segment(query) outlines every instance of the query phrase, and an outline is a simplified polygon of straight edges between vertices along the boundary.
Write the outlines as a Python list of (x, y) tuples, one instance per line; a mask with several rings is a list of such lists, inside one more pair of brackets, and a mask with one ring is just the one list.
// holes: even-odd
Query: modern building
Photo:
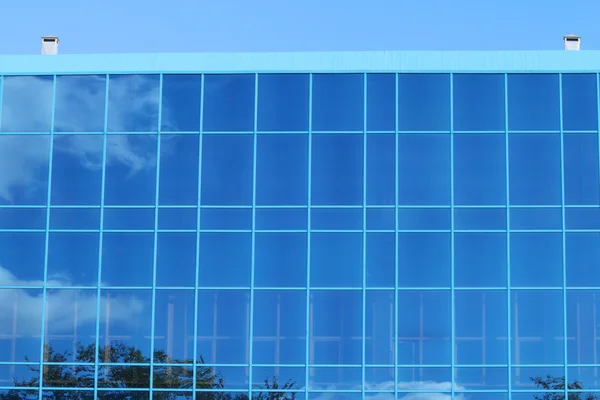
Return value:
[[(536, 51), (528, 52), (427, 52), (0, 56), (0, 399), (131, 399), (280, 400), (287, 399), (522, 400), (565, 394), (565, 379), (572, 399), (600, 396), (600, 276), (599, 51)], [(568, 37), (564, 47), (578, 49), (578, 40)], [(44, 53), (55, 54), (50, 40)]]

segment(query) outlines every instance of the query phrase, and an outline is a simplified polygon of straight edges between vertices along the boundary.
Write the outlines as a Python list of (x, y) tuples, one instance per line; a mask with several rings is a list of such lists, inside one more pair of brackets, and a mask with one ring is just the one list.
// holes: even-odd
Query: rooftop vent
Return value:
[(582, 37), (572, 34), (563, 37), (564, 41), (564, 49), (567, 50), (580, 50), (581, 38)]
[(59, 38), (55, 36), (43, 36), (42, 39), (42, 47), (41, 54), (44, 55), (56, 55), (58, 52), (58, 48)]

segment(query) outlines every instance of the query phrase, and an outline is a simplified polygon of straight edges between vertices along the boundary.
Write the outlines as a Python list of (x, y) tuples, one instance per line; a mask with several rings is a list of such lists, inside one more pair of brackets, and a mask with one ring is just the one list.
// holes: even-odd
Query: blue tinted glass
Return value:
[[(309, 389), (320, 388), (326, 387), (329, 390), (351, 390), (361, 386), (362, 374), (361, 368), (353, 367), (315, 367), (309, 377)], [(352, 397), (350, 393), (334, 393), (335, 396), (343, 395), (345, 399), (350, 399), (354, 400), (357, 397)], [(318, 398), (323, 398), (317, 394)], [(328, 399), (331, 397), (325, 395)], [(336, 399), (339, 397), (334, 397), (332, 398)]]
[(567, 286), (580, 286), (584, 287), (595, 286), (600, 286), (600, 271), (598, 270), (596, 261), (600, 256), (600, 233), (578, 232), (574, 233), (567, 233), (566, 240)]
[(248, 363), (248, 349), (250, 340), (249, 335), (249, 328), (251, 321), (249, 320), (250, 294), (248, 290), (228, 290), (214, 291), (202, 290), (198, 292), (197, 358), (207, 363), (219, 364), (230, 363)]
[(572, 208), (565, 209), (565, 229), (577, 229), (596, 230), (600, 230), (600, 207)]
[(200, 131), (200, 119), (202, 84), (202, 75), (163, 75), (162, 88), (162, 104), (161, 127), (161, 131)]
[(306, 287), (307, 250), (307, 233), (301, 233), (265, 232), (263, 233), (257, 233), (255, 239), (255, 259), (254, 263), (255, 273), (255, 285), (262, 287)]
[(49, 278), (48, 285), (53, 286), (91, 286), (97, 284), (99, 249), (99, 233), (78, 232), (74, 233), (68, 232), (51, 232), (49, 236), (48, 259), (47, 273)]
[(368, 322), (366, 325), (365, 340), (365, 358), (364, 362), (367, 364), (394, 365), (394, 339), (393, 335), (395, 318), (394, 317), (395, 300), (393, 291), (369, 291), (366, 293), (365, 306), (365, 317)]
[[(508, 367), (459, 367), (455, 369), (456, 376), (455, 381), (460, 390), (506, 390), (508, 387)], [(470, 393), (466, 392), (465, 398), (471, 400), (503, 400), (507, 399), (507, 393)]]
[(2, 113), (1, 130), (5, 132), (49, 132), (51, 127), (53, 80), (53, 76), (5, 76), (3, 80), (2, 99)]
[(598, 205), (600, 197), (600, 187), (598, 141), (598, 135), (594, 134), (578, 134), (570, 133), (563, 136), (564, 156), (564, 170), (565, 204), (583, 204)]
[(56, 76), (56, 83), (55, 104), (54, 119), (54, 130), (57, 132), (104, 132), (104, 126), (106, 87), (106, 77), (102, 75), (75, 75), (71, 76)]
[(232, 131), (245, 132), (254, 131), (254, 111), (255, 107), (254, 103), (255, 93), (255, 75), (245, 74), (247, 75), (205, 75), (204, 80), (203, 131), (222, 132)]
[(42, 208), (10, 208), (0, 208), (0, 229), (13, 229), (17, 230), (24, 229), (46, 229), (46, 209)]
[(369, 232), (366, 236), (366, 285), (370, 287), (395, 287), (394, 283), (396, 270), (396, 239), (394, 233), (377, 233)]
[(362, 233), (311, 233), (311, 250), (310, 254), (311, 270), (311, 286), (320, 287), (354, 287), (362, 285)]
[(399, 254), (398, 263), (398, 285), (402, 287), (439, 287), (450, 286), (451, 268), (451, 235), (448, 233), (398, 233), (398, 250)]
[(218, 232), (220, 233), (201, 233), (199, 245), (200, 255), (199, 285), (205, 287), (238, 287), (249, 286), (252, 261), (252, 235), (248, 233)]
[(322, 135), (313, 135), (312, 142), (312, 205), (361, 205), (363, 201), (363, 135), (349, 134)]
[(259, 74), (258, 79), (258, 119), (257, 123), (259, 131), (307, 131), (309, 124), (309, 75), (305, 74)]
[(160, 162), (160, 172), (159, 201), (161, 205), (196, 205), (198, 202), (198, 173), (199, 151), (199, 135), (161, 135)]
[(103, 242), (103, 249), (101, 277), (101, 281), (104, 286), (150, 286), (152, 283), (154, 236), (152, 233), (104, 233)]
[(509, 74), (507, 82), (508, 98), (508, 130), (517, 131), (556, 130), (560, 129), (559, 75), (555, 74)]
[(155, 205), (157, 149), (157, 135), (107, 135), (106, 141), (105, 204), (112, 205)]
[(598, 126), (598, 115), (597, 90), (596, 74), (562, 74), (562, 94), (563, 116), (563, 130), (597, 130)]
[(510, 208), (510, 225), (511, 229), (516, 230), (543, 229), (562, 229), (562, 210), (559, 208)]
[(307, 205), (308, 195), (308, 135), (280, 134), (264, 134), (257, 137), (256, 204), (261, 205)]
[[(23, 362), (25, 361), (36, 362), (40, 360), (40, 342), (42, 322), (41, 317), (44, 304), (41, 289), (35, 290), (0, 289), (0, 299), (2, 299), (2, 313), (0, 313), (0, 334), (2, 338), (0, 341), (0, 361), (5, 362)], [(12, 382), (9, 386), (13, 386)]]
[(157, 237), (156, 264), (156, 286), (173, 287), (178, 286), (195, 287), (196, 267), (196, 252), (197, 236), (196, 232), (190, 233), (182, 233), (160, 232)]
[(511, 266), (511, 285), (529, 287), (539, 286), (554, 287), (562, 285), (563, 262), (562, 251), (562, 233), (546, 233), (542, 232), (530, 233), (522, 232), (524, 233), (511, 233), (510, 238), (510, 242), (511, 256), (510, 260)]
[(514, 364), (559, 364), (564, 362), (564, 341), (563, 318), (556, 318), (556, 310), (563, 310), (563, 293), (559, 290), (512, 290), (511, 295), (511, 344), (512, 359)]
[(454, 263), (455, 273), (454, 277), (456, 286), (469, 287), (505, 287), (507, 282), (507, 246), (505, 233), (456, 233), (454, 245), (455, 249)]
[(508, 357), (508, 348), (506, 338), (508, 321), (507, 298), (506, 291), (455, 291), (455, 298), (456, 358), (456, 363), (463, 365), (474, 364), (506, 364)]
[(395, 74), (367, 74), (367, 129), (370, 131), (395, 131), (396, 87), (396, 78)]
[(502, 230), (506, 229), (506, 214), (507, 216), (506, 208), (455, 208), (454, 211), (455, 223), (454, 228), (460, 230)]
[(364, 110), (364, 76), (360, 74), (313, 74), (312, 103), (312, 127), (313, 131), (362, 131), (364, 128), (363, 124)]
[(47, 201), (49, 159), (50, 153), (50, 135), (44, 135), (0, 135), (0, 171), (4, 171), (0, 176), (0, 204), (21, 205), (45, 205)]
[(197, 227), (197, 209), (193, 208), (160, 208), (158, 214), (158, 229), (162, 230), (169, 229), (176, 229), (195, 230)]
[(396, 159), (396, 136), (389, 134), (367, 134), (367, 141), (366, 155), (367, 159), (366, 172), (367, 177), (366, 190), (366, 200), (368, 205), (395, 205)]
[(453, 77), (453, 87), (454, 113), (453, 126), (455, 130), (464, 131), (475, 131), (480, 130), (485, 131), (504, 130), (505, 115), (504, 86), (504, 75), (496, 74), (455, 74)]
[(398, 229), (405, 230), (438, 230), (451, 229), (451, 221), (452, 217), (450, 208), (398, 208)]
[(454, 153), (454, 200), (456, 205), (501, 205), (506, 204), (506, 137), (502, 134), (474, 134), (455, 134), (453, 139)]
[(96, 229), (100, 229), (100, 208), (95, 208), (88, 209), (82, 208), (76, 208), (72, 209), (66, 208), (50, 209), (50, 229), (58, 229), (81, 230)]
[(440, 134), (407, 134), (399, 136), (398, 155), (398, 199), (400, 205), (449, 205), (451, 188), (450, 169), (450, 135)]
[(104, 211), (103, 228), (107, 230), (153, 230), (155, 226), (155, 210), (151, 208), (105, 208)]
[(366, 230), (391, 230), (395, 229), (396, 212), (394, 208), (366, 208)]
[(107, 131), (112, 132), (156, 132), (158, 129), (158, 121), (160, 80), (158, 75), (110, 75), (109, 80), (108, 114)]
[[(600, 355), (600, 350), (597, 345), (597, 338), (594, 333), (596, 329), (596, 322), (600, 317), (600, 292), (597, 290), (567, 290), (567, 333), (569, 338), (577, 338), (577, 340), (569, 340), (567, 347), (567, 362), (571, 364), (596, 364)], [(593, 384), (586, 381), (586, 385)]]
[(450, 74), (400, 74), (398, 77), (398, 125), (400, 131), (446, 131), (450, 129)]
[(452, 327), (451, 314), (452, 303), (449, 291), (399, 291), (398, 296), (398, 364), (428, 364), (432, 365), (439, 364), (450, 364), (452, 357), (451, 331)]
[[(193, 290), (157, 290), (155, 301), (155, 315), (154, 322), (155, 326), (154, 337), (154, 343), (155, 353), (154, 362), (185, 363), (190, 363), (193, 359), (193, 343), (194, 327), (192, 322), (194, 319), (194, 305), (195, 299)], [(157, 357), (156, 352), (162, 352), (169, 357), (165, 361), (163, 357)]]
[(53, 139), (52, 179), (51, 200), (52, 205), (100, 205), (102, 182), (102, 166), (104, 143), (103, 135), (56, 135)]
[(200, 230), (248, 230), (252, 229), (252, 218), (253, 210), (250, 208), (225, 208), (221, 209), (217, 208), (202, 208), (200, 212)]
[(560, 136), (556, 134), (511, 134), (509, 138), (509, 160), (510, 170), (509, 174), (510, 192), (510, 203), (514, 205), (550, 205), (561, 204), (561, 163)]
[(363, 210), (359, 208), (311, 208), (311, 230), (363, 230)]
[[(254, 312), (253, 362), (257, 364), (304, 364), (306, 357), (306, 293), (302, 291), (256, 291), (254, 296), (254, 309), (261, 312)], [(283, 375), (284, 382), (291, 378)]]
[(41, 286), (43, 277), (44, 263), (45, 233), (21, 232), (0, 232), (0, 270), (2, 274), (0, 278), (1, 285), (14, 286)]
[(202, 170), (201, 201), (203, 205), (252, 205), (253, 147), (254, 141), (252, 135), (204, 135), (202, 147)]
[(309, 364), (361, 364), (362, 360), (361, 350), (362, 346), (362, 314), (355, 311), (362, 308), (362, 293), (358, 291), (315, 291), (311, 293), (309, 338), (311, 347), (315, 349), (310, 355)]
[(308, 225), (308, 210), (305, 208), (282, 208), (266, 209), (260, 208), (255, 210), (255, 228), (258, 230), (306, 230)]

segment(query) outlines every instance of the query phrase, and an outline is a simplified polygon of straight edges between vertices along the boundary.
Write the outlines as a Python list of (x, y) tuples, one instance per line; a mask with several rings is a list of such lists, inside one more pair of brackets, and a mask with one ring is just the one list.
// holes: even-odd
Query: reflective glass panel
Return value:
[[(596, 290), (567, 290), (567, 333), (569, 338), (577, 338), (567, 342), (567, 362), (570, 364), (597, 364), (600, 360), (600, 350), (598, 346), (597, 322), (600, 317), (600, 291)], [(586, 380), (585, 385), (592, 384)]]
[(250, 285), (250, 277), (252, 261), (252, 235), (249, 233), (227, 232), (205, 232), (200, 234), (199, 250), (200, 252), (199, 263), (199, 285), (205, 287), (244, 287)]
[(451, 268), (451, 235), (448, 233), (426, 232), (412, 233), (403, 233), (398, 233), (398, 285), (402, 287), (441, 287), (450, 286)]
[(366, 294), (366, 312), (365, 317), (368, 322), (366, 325), (365, 340), (365, 364), (394, 365), (394, 337), (393, 337), (395, 318), (394, 293), (391, 291), (368, 291)]
[(50, 232), (49, 237), (47, 269), (48, 279), (47, 286), (89, 286), (96, 285), (98, 281), (99, 233), (77, 232)]
[(157, 132), (158, 126), (160, 80), (158, 75), (110, 75), (109, 80), (108, 112), (107, 131), (112, 132)]
[(41, 289), (37, 290), (0, 289), (0, 362), (22, 362), (27, 361), (36, 362), (40, 360), (40, 345), (43, 299)]
[(396, 238), (395, 234), (386, 232), (382, 233), (369, 232), (366, 236), (366, 285), (370, 287), (394, 287), (396, 268)]
[(454, 266), (455, 270), (454, 281), (456, 286), (469, 287), (505, 287), (507, 283), (507, 246), (505, 233), (462, 232), (455, 234), (454, 245)]
[(204, 75), (203, 131), (208, 132), (251, 132), (254, 128), (254, 113), (255, 107), (254, 103), (255, 93), (255, 75), (251, 74), (239, 74), (235, 75)]
[(338, 233), (313, 233), (311, 235), (311, 250), (310, 257), (311, 267), (310, 284), (314, 287), (356, 287), (362, 285), (362, 247), (362, 233), (350, 233), (346, 232)]
[(154, 239), (154, 233), (131, 233), (103, 233), (103, 253), (102, 260), (101, 281), (104, 286), (151, 286), (152, 282)]
[(364, 74), (345, 74), (313, 74), (312, 101), (312, 127), (313, 131), (362, 131), (364, 128), (363, 124), (364, 110)]
[(162, 104), (161, 127), (162, 131), (178, 132), (185, 131), (200, 131), (200, 119), (202, 87), (202, 75), (163, 75), (162, 82)]
[(504, 75), (500, 74), (453, 74), (453, 95), (454, 107), (453, 126), (454, 130), (463, 131), (498, 131), (504, 130), (505, 120)]
[(255, 239), (255, 259), (254, 263), (255, 285), (261, 287), (269, 286), (274, 287), (302, 287), (306, 286), (307, 250), (307, 233), (277, 232), (265, 232), (263, 233), (257, 233)]
[(156, 286), (174, 286), (195, 287), (197, 254), (196, 252), (197, 236), (196, 232), (189, 233), (169, 232), (158, 232), (156, 255)]
[(571, 205), (598, 205), (600, 198), (600, 186), (598, 140), (598, 134), (580, 134), (570, 133), (563, 136), (564, 169), (565, 203)]
[(106, 93), (106, 77), (103, 75), (66, 75), (56, 77), (55, 107), (54, 114), (54, 128), (55, 132), (104, 132)]
[[(539, 286), (554, 287), (562, 285), (563, 277), (563, 268), (562, 233), (554, 233), (539, 232), (531, 233), (527, 232), (517, 233), (510, 233), (510, 241), (511, 285), (527, 287)], [(567, 272), (571, 267), (570, 265)]]
[(396, 136), (391, 134), (368, 134), (366, 147), (366, 200), (368, 205), (395, 205), (396, 179)]
[(600, 271), (597, 265), (597, 261), (600, 256), (600, 233), (594, 232), (568, 232), (566, 235), (566, 261), (567, 265), (566, 272), (567, 286), (578, 286), (583, 287), (600, 286)]
[(596, 74), (562, 74), (562, 95), (563, 117), (563, 130), (598, 130), (598, 111)]
[(508, 129), (512, 131), (526, 131), (559, 130), (560, 126), (559, 74), (531, 74), (508, 74), (507, 79), (508, 103)]
[(161, 205), (197, 205), (198, 201), (198, 191), (199, 135), (161, 135), (160, 140), (160, 166), (159, 201)]
[(258, 79), (258, 119), (257, 123), (259, 131), (307, 131), (309, 123), (309, 74), (259, 74)]
[(190, 363), (193, 361), (194, 309), (194, 303), (195, 299), (193, 290), (157, 290), (155, 302), (154, 363)]
[(395, 131), (396, 80), (396, 74), (367, 74), (367, 130), (372, 131)]
[(2, 113), (1, 130), (4, 132), (48, 132), (51, 130), (53, 79), (53, 76), (6, 76), (3, 78), (2, 97)]
[(88, 209), (84, 208), (56, 208), (54, 209), (50, 209), (50, 229), (86, 230), (91, 229), (99, 229), (100, 225), (100, 208), (92, 208)]
[(0, 285), (5, 286), (41, 286), (44, 273), (45, 233), (29, 232), (0, 232), (0, 272)]
[(450, 74), (398, 74), (398, 126), (400, 131), (446, 131), (450, 129), (450, 103), (451, 99), (450, 88)]
[(363, 209), (359, 208), (313, 208), (310, 210), (311, 222), (311, 230), (362, 230), (363, 226)]
[(46, 208), (10, 208), (0, 208), (0, 229), (13, 229), (17, 230), (24, 229), (45, 229), (46, 225)]

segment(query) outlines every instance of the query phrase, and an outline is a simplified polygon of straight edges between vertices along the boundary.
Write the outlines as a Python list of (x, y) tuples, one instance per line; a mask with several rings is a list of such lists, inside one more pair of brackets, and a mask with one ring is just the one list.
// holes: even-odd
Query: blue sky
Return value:
[(556, 0), (329, 0), (169, 0), (104, 0), (100, 2), (75, 0), (27, 1), (3, 1), (0, 7), (2, 18), (0, 25), (0, 54), (34, 54), (40, 52), (40, 35), (58, 35), (61, 39), (60, 53), (84, 53), (261, 51), (414, 50), (506, 50), (561, 49), (563, 34), (574, 33), (583, 36), (582, 49), (600, 49), (600, 33), (597, 28), (597, 17), (600, 13), (600, 1), (584, 0), (570, 3)]

